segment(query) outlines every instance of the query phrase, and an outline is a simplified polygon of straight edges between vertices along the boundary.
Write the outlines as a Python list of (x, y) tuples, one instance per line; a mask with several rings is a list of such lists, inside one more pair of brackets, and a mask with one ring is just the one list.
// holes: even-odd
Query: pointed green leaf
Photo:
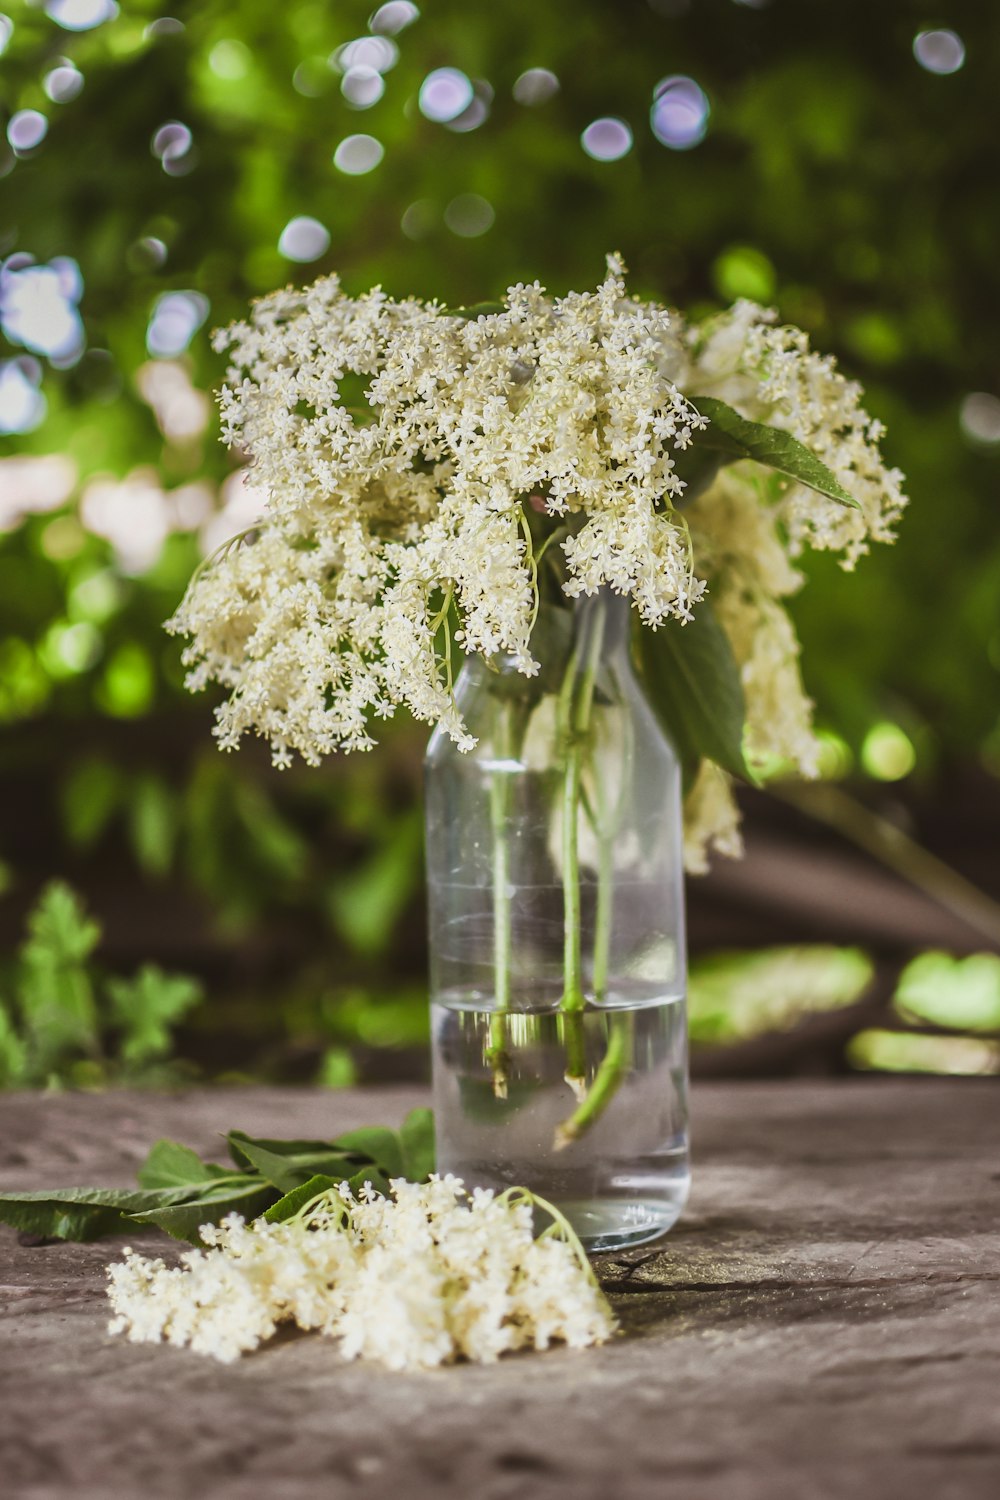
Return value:
[(696, 407), (709, 421), (708, 429), (692, 432), (694, 445), (718, 451), (728, 456), (730, 460), (751, 459), (777, 471), (845, 506), (860, 510), (859, 502), (846, 491), (826, 464), (790, 433), (747, 419), (725, 403), (715, 398), (703, 396), (692, 398)]
[(323, 1174), (316, 1174), (304, 1183), (287, 1193), (267, 1210), (262, 1217), (268, 1222), (283, 1222), (293, 1217), (310, 1202), (324, 1193), (336, 1190), (344, 1180), (356, 1198), (365, 1184), (383, 1196), (389, 1196), (391, 1192), (390, 1184), (376, 1168), (368, 1167), (355, 1172), (351, 1177), (335, 1179)]
[(704, 600), (696, 608), (695, 619), (685, 624), (670, 619), (656, 631), (642, 629), (639, 634), (640, 665), (650, 704), (676, 748), (683, 767), (686, 787), (694, 780), (700, 760), (707, 757), (733, 774), (750, 779), (742, 748), (745, 709), (739, 671), (727, 636)]
[(304, 1183), (288, 1192), (264, 1212), (263, 1218), (269, 1223), (283, 1222), (295, 1216), (303, 1207), (321, 1194), (335, 1189), (339, 1184), (331, 1177), (321, 1174), (316, 1174)]
[[(264, 1142), (234, 1131), (229, 1136), (231, 1154), (238, 1154), (254, 1169), (283, 1193), (290, 1191), (316, 1173), (331, 1175), (338, 1181), (344, 1180), (356, 1169), (361, 1153), (349, 1153), (328, 1143), (278, 1142)], [(293, 1145), (304, 1149), (289, 1150), (277, 1149)]]
[(162, 1138), (152, 1147), (137, 1174), (137, 1179), (141, 1186), (148, 1189), (189, 1188), (193, 1196), (197, 1194), (204, 1182), (233, 1176), (226, 1168), (203, 1162), (193, 1150), (177, 1142)]
[(249, 1221), (263, 1213), (280, 1195), (270, 1183), (264, 1183), (258, 1175), (220, 1180), (216, 1186), (209, 1186), (197, 1197), (170, 1205), (160, 1205), (131, 1215), (133, 1222), (153, 1224), (164, 1230), (173, 1237), (196, 1245), (200, 1243), (199, 1227), (207, 1223), (217, 1223), (228, 1214), (235, 1213)]
[(306, 1181), (318, 1171), (337, 1177), (338, 1181), (347, 1177), (357, 1164), (344, 1153), (334, 1151), (331, 1147), (295, 1155), (275, 1152), (248, 1138), (240, 1140), (240, 1149), (260, 1175), (283, 1193), (287, 1193)]
[(357, 1129), (339, 1137), (332, 1143), (334, 1147), (369, 1159), (389, 1177), (405, 1176), (405, 1164), (403, 1144), (398, 1133), (388, 1127), (370, 1126)]
[(436, 1155), (434, 1116), (432, 1110), (424, 1107), (412, 1110), (403, 1121), (399, 1132), (404, 1154), (404, 1175), (411, 1181), (424, 1182), (435, 1169)]
[(252, 1167), (252, 1162), (242, 1147), (248, 1142), (271, 1153), (283, 1156), (298, 1156), (331, 1151), (331, 1144), (327, 1141), (298, 1139), (277, 1139), (252, 1137), (242, 1130), (235, 1129), (228, 1132), (226, 1139), (230, 1155), (237, 1166), (244, 1170)]
[(143, 1191), (115, 1189), (72, 1188), (0, 1194), (0, 1221), (24, 1233), (46, 1239), (89, 1241), (126, 1230), (135, 1222), (130, 1215), (168, 1205), (175, 1195), (169, 1192)]

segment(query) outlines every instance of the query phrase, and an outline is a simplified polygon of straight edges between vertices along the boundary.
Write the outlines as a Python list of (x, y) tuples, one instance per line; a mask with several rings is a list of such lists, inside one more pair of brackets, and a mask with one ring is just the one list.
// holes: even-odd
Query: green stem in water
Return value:
[[(492, 1071), (494, 1095), (499, 1098), (507, 1098), (509, 1060), (506, 1015), (510, 1008), (511, 934), (509, 850), (508, 827), (510, 780), (508, 772), (493, 765), (490, 790), (493, 849), (493, 867), (492, 872), (494, 932), (494, 992), (486, 1059)], [(513, 756), (512, 705), (507, 700), (497, 704), (494, 760), (505, 761)]]
[(604, 607), (597, 606), (590, 615), (590, 637), (583, 671), (578, 680), (579, 648), (573, 650), (560, 694), (558, 716), (566, 747), (562, 805), (562, 839), (564, 911), (564, 988), (560, 1005), (566, 1051), (566, 1081), (579, 1099), (584, 1097), (586, 1069), (586, 1043), (583, 1015), (585, 1008), (582, 973), (581, 912), (578, 836), (583, 758), (588, 739), (596, 675), (604, 633)]
[(631, 1066), (634, 1047), (634, 1016), (629, 1010), (611, 1014), (607, 1050), (589, 1089), (572, 1114), (556, 1128), (554, 1144), (556, 1150), (565, 1149), (591, 1127), (604, 1111), (616, 1093)]
[(598, 833), (598, 877), (596, 903), (593, 963), (593, 984), (595, 1000), (600, 1001), (606, 998), (609, 967), (613, 889), (613, 853), (612, 840), (608, 831), (602, 828)]

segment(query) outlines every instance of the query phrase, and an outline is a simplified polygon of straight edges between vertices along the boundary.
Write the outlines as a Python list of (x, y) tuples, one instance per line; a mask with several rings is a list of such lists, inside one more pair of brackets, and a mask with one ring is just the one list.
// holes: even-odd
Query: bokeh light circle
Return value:
[(522, 73), (514, 83), (512, 93), (516, 102), (525, 106), (532, 107), (544, 103), (559, 91), (560, 85), (558, 77), (548, 69), (540, 68), (531, 68)]
[(323, 255), (329, 247), (331, 239), (328, 229), (319, 221), (309, 216), (296, 216), (288, 222), (280, 235), (278, 243), (279, 253), (287, 259), (300, 263), (309, 263)]
[(629, 152), (633, 144), (633, 134), (626, 122), (616, 117), (603, 117), (592, 122), (582, 133), (580, 139), (584, 150), (592, 159), (604, 162), (619, 160)]
[(55, 103), (68, 103), (79, 95), (84, 85), (84, 76), (76, 66), (64, 59), (46, 75), (43, 81), (44, 90), (48, 98)]
[(672, 150), (687, 150), (697, 146), (705, 138), (711, 108), (707, 96), (695, 80), (683, 75), (674, 75), (664, 79), (656, 86), (650, 116), (651, 130), (658, 141)]
[(958, 34), (949, 29), (937, 29), (920, 32), (913, 41), (913, 53), (918, 63), (927, 71), (940, 75), (949, 75), (958, 71), (964, 64), (966, 55), (964, 43)]
[(348, 175), (363, 175), (371, 171), (380, 164), (384, 156), (384, 147), (380, 141), (368, 134), (353, 134), (341, 141), (334, 152), (333, 161), (338, 170)]
[(201, 293), (190, 290), (164, 293), (155, 300), (147, 331), (147, 348), (151, 355), (162, 358), (174, 357), (184, 352), (196, 332), (206, 320), (210, 307), (208, 299)]
[(472, 104), (475, 94), (473, 84), (466, 74), (455, 68), (443, 67), (432, 71), (424, 79), (419, 92), (419, 107), (425, 117), (437, 123), (447, 123), (454, 120)]
[(376, 10), (370, 19), (369, 28), (373, 33), (385, 35), (395, 35), (416, 20), (420, 13), (418, 7), (409, 0), (390, 0)]
[(475, 238), (487, 232), (495, 223), (495, 212), (491, 203), (479, 194), (467, 193), (456, 196), (447, 206), (444, 211), (444, 219), (447, 226), (454, 234), (464, 238)]
[(342, 72), (346, 72), (354, 68), (370, 68), (380, 73), (384, 73), (393, 67), (398, 60), (399, 52), (397, 45), (385, 36), (370, 36), (356, 39), (343, 45), (335, 51), (331, 59), (332, 65)]
[(385, 83), (381, 73), (376, 69), (366, 65), (350, 67), (344, 74), (341, 83), (342, 94), (351, 106), (358, 109), (367, 109), (379, 101), (385, 90)]
[(7, 126), (7, 139), (12, 148), (17, 152), (27, 152), (36, 148), (44, 139), (48, 131), (48, 120), (41, 112), (33, 109), (22, 109), (11, 116)]
[(119, 12), (119, 7), (115, 0), (49, 0), (45, 7), (46, 15), (64, 29), (77, 32), (89, 30), (115, 18)]
[(1000, 443), (1000, 399), (988, 392), (972, 392), (964, 398), (960, 411), (960, 424), (966, 436), (980, 443), (993, 444)]

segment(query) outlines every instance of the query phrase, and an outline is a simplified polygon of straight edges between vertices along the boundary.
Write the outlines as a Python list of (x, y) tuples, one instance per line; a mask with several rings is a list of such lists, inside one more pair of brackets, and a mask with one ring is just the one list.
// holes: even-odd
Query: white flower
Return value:
[(466, 1193), (460, 1180), (449, 1176), (420, 1185), (394, 1180), (392, 1199), (363, 1191), (357, 1200), (344, 1184), (336, 1195), (319, 1198), (301, 1218), (273, 1225), (259, 1219), (248, 1227), (237, 1214), (200, 1231), (206, 1249), (186, 1252), (176, 1268), (125, 1250), (125, 1260), (108, 1268), (109, 1299), (116, 1315), (108, 1329), (135, 1342), (170, 1342), (229, 1363), (270, 1337), (281, 1323), (290, 1321), (338, 1339), (343, 1358), (365, 1357), (397, 1370), (424, 1370), (459, 1358), (492, 1363), (504, 1352), (525, 1346), (543, 1349), (556, 1339), (578, 1348), (605, 1341), (615, 1329), (614, 1320), (576, 1241), (566, 1228), (535, 1241), (530, 1194)]
[[(891, 541), (905, 502), (901, 474), (881, 462), (881, 427), (861, 406), (861, 392), (795, 328), (777, 326), (774, 313), (743, 300), (701, 326), (626, 293), (622, 261), (611, 255), (606, 278), (596, 291), (551, 298), (537, 283), (510, 287), (503, 310), (468, 320), (414, 299), (395, 301), (379, 290), (348, 298), (335, 276), (260, 299), (248, 317), (214, 339), (232, 357), (221, 399), (224, 438), (252, 458), (254, 484), (268, 496), (268, 510), (253, 531), (221, 551), (195, 577), (168, 628), (191, 637), (183, 654), (192, 691), (218, 681), (230, 695), (217, 711), (219, 743), (234, 749), (248, 731), (267, 737), (277, 766), (373, 746), (373, 723), (404, 705), (418, 720), (441, 726), (464, 751), (474, 745), (451, 690), (459, 654), (505, 655), (527, 676), (539, 670), (531, 650), (540, 546), (562, 548), (562, 590), (569, 599), (607, 587), (630, 598), (646, 627), (691, 619), (707, 595), (734, 648), (747, 706), (746, 753), (756, 769), (785, 763), (813, 775), (817, 759), (794, 626), (782, 602), (802, 581), (791, 562), (807, 547), (838, 550), (849, 569), (874, 541)], [(855, 510), (751, 463), (725, 468), (703, 494), (688, 502), (674, 462), (707, 424), (696, 403), (710, 394), (745, 415), (793, 434), (828, 466), (861, 508)], [(711, 767), (687, 800), (689, 869), (703, 866), (706, 846), (738, 851), (738, 819), (724, 773)]]
[(252, 456), (254, 482), (270, 497), (268, 510), (255, 532), (214, 559), (193, 581), (170, 627), (191, 637), (185, 656), (192, 690), (218, 680), (231, 694), (217, 715), (220, 743), (232, 749), (249, 730), (269, 738), (278, 765), (296, 751), (312, 764), (332, 750), (370, 747), (370, 721), (404, 705), (420, 720), (440, 724), (466, 749), (472, 744), (455, 705), (440, 637), (452, 602), (459, 618), (456, 642), (466, 653), (508, 654), (527, 675), (538, 669), (528, 645), (536, 604), (525, 501), (541, 493), (551, 528), (562, 524), (569, 596), (608, 585), (631, 596), (646, 622), (689, 617), (705, 586), (693, 574), (687, 530), (671, 507), (681, 490), (672, 455), (703, 422), (658, 364), (665, 347), (683, 353), (666, 309), (626, 297), (619, 262), (611, 261), (607, 279), (595, 292), (550, 299), (538, 285), (511, 287), (505, 311), (469, 321), (413, 300), (397, 302), (377, 291), (349, 299), (332, 276), (301, 292), (281, 291), (256, 303), (250, 318), (216, 340), (232, 359), (221, 402), (225, 438)]

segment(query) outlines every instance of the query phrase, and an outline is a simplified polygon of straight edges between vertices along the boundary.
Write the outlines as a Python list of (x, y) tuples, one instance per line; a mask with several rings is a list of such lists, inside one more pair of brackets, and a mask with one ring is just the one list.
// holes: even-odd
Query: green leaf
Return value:
[(244, 1170), (252, 1167), (252, 1162), (244, 1147), (245, 1143), (249, 1143), (264, 1150), (284, 1157), (303, 1156), (332, 1151), (331, 1142), (316, 1140), (255, 1138), (240, 1130), (234, 1129), (228, 1132), (226, 1139), (230, 1155), (237, 1166)]
[(670, 619), (656, 631), (645, 628), (639, 632), (640, 665), (650, 704), (680, 755), (686, 788), (694, 780), (701, 758), (708, 758), (735, 775), (751, 779), (741, 750), (745, 710), (739, 671), (728, 638), (705, 601), (698, 604), (694, 620), (684, 624)]
[(147, 964), (131, 979), (110, 979), (107, 984), (107, 991), (118, 1026), (125, 1032), (119, 1051), (125, 1064), (139, 1065), (167, 1055), (172, 1045), (170, 1026), (202, 999), (203, 991), (198, 981), (188, 976), (165, 974), (157, 965)]
[(405, 1176), (405, 1157), (403, 1144), (399, 1133), (387, 1127), (370, 1126), (359, 1128), (339, 1137), (332, 1143), (334, 1147), (369, 1159), (389, 1177)]
[[(262, 1215), (267, 1222), (283, 1222), (291, 1218), (310, 1202), (324, 1193), (335, 1190), (345, 1178), (334, 1179), (323, 1174), (317, 1174), (287, 1193)], [(366, 1184), (383, 1196), (389, 1196), (391, 1192), (390, 1184), (378, 1170), (370, 1167), (356, 1172), (345, 1181), (356, 1198)]]
[(305, 1182), (288, 1192), (264, 1212), (263, 1218), (269, 1223), (283, 1222), (293, 1217), (309, 1202), (323, 1193), (335, 1189), (339, 1184), (333, 1178), (320, 1174), (316, 1174)]
[(126, 1230), (135, 1222), (131, 1215), (166, 1206), (173, 1195), (158, 1192), (121, 1189), (72, 1188), (0, 1194), (0, 1221), (22, 1232), (42, 1238), (75, 1241), (91, 1241), (106, 1235)]
[(693, 432), (692, 438), (695, 445), (722, 452), (731, 460), (750, 459), (767, 466), (845, 506), (860, 510), (859, 502), (846, 491), (826, 464), (790, 433), (745, 418), (725, 403), (715, 398), (704, 396), (692, 398), (696, 407), (710, 421), (707, 429)]
[(318, 1149), (295, 1153), (271, 1151), (261, 1143), (233, 1131), (237, 1138), (240, 1152), (264, 1179), (283, 1193), (287, 1193), (300, 1185), (318, 1172), (335, 1177), (337, 1181), (344, 1180), (357, 1165), (352, 1157), (327, 1145)]
[(14, 1087), (27, 1080), (27, 1055), (25, 1045), (15, 1029), (13, 1023), (2, 1002), (0, 1002), (0, 1089)]
[(222, 1178), (215, 1187), (208, 1186), (196, 1197), (172, 1204), (155, 1206), (131, 1216), (135, 1222), (153, 1224), (164, 1230), (173, 1237), (196, 1245), (200, 1243), (199, 1227), (207, 1223), (217, 1223), (228, 1214), (236, 1213), (249, 1221), (263, 1213), (280, 1196), (274, 1187), (256, 1175)]
[(411, 897), (418, 880), (419, 856), (423, 835), (422, 818), (417, 809), (413, 814), (402, 818), (393, 825), (385, 842), (358, 868), (352, 871), (349, 879), (333, 887), (328, 898), (328, 911), (341, 936), (359, 953), (372, 956), (385, 950), (404, 907)]
[(154, 1189), (189, 1187), (195, 1196), (203, 1183), (224, 1177), (229, 1178), (234, 1176), (223, 1167), (204, 1162), (193, 1150), (173, 1140), (161, 1139), (152, 1147), (137, 1174), (137, 1180), (143, 1188)]
[(79, 848), (88, 849), (102, 836), (122, 799), (123, 791), (123, 777), (120, 769), (104, 758), (87, 758), (72, 769), (61, 793), (63, 823), (68, 839)]
[(28, 938), (22, 951), (26, 960), (40, 959), (57, 964), (80, 963), (89, 956), (100, 940), (101, 928), (98, 922), (87, 917), (80, 899), (68, 885), (56, 880), (45, 888), (28, 920)]
[(404, 1175), (411, 1181), (424, 1182), (436, 1168), (436, 1150), (434, 1116), (431, 1109), (424, 1107), (412, 1110), (403, 1121), (399, 1132), (404, 1154)]
[(158, 876), (166, 874), (172, 863), (179, 824), (174, 794), (162, 778), (154, 775), (144, 775), (137, 778), (132, 788), (128, 804), (128, 830), (132, 847), (141, 868), (145, 873)]
[(28, 921), (28, 937), (20, 952), (19, 999), (21, 1012), (31, 1044), (32, 1070), (44, 1076), (65, 1060), (65, 1055), (84, 1051), (94, 1056), (98, 1051), (98, 1023), (92, 983), (85, 963), (102, 936), (99, 924), (86, 916), (82, 903), (70, 887), (60, 881), (47, 885)]

